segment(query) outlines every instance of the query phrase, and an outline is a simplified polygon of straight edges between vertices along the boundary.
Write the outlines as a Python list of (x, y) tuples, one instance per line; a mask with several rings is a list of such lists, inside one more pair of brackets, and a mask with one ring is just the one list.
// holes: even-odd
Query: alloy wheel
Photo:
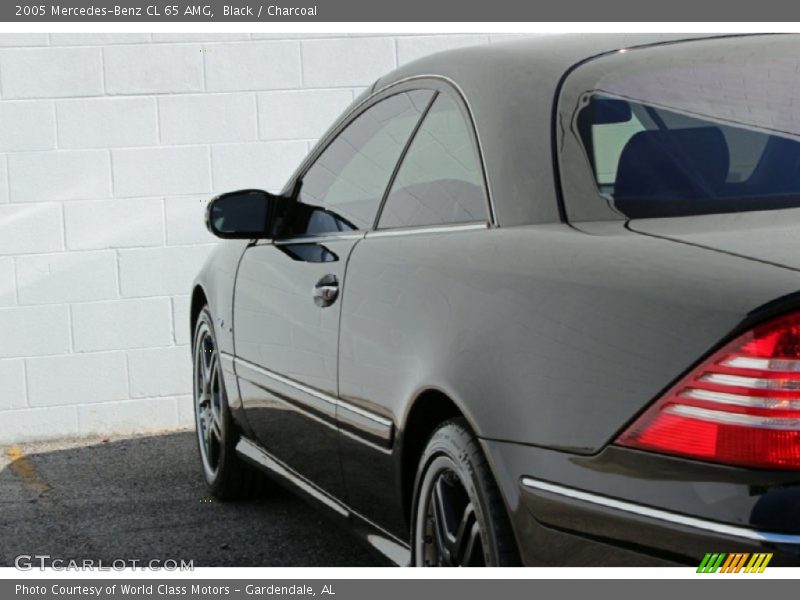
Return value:
[(224, 431), (222, 413), (222, 385), (218, 353), (215, 346), (213, 337), (206, 323), (201, 323), (197, 332), (194, 359), (194, 396), (196, 427), (204, 470), (209, 481), (215, 479), (219, 468), (221, 452), (224, 442)]
[(418, 562), (424, 566), (485, 566), (482, 534), (474, 506), (458, 474), (451, 469), (445, 468), (436, 473), (428, 490), (421, 529), (421, 539), (418, 548)]

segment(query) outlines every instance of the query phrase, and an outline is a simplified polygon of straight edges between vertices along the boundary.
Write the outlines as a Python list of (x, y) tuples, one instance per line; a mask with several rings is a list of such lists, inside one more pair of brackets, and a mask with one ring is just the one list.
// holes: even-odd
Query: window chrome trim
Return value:
[(489, 229), (490, 226), (488, 222), (461, 224), (446, 225), (424, 226), (376, 230), (367, 232), (366, 238), (405, 236), (411, 235), (428, 234), (445, 233), (463, 231), (482, 230)]
[(420, 129), (427, 118), (430, 111), (440, 94), (439, 90), (433, 90), (433, 93), (406, 141), (390, 175), (388, 182), (384, 189), (381, 199), (370, 230), (377, 230), (385, 206), (393, 188), (398, 174), (402, 167), (406, 157)]
[[(493, 226), (497, 226), (497, 216), (493, 199), (492, 188), (488, 175), (483, 146), (472, 107), (465, 93), (456, 81), (446, 76), (432, 73), (422, 73), (398, 79), (378, 88), (377, 85), (380, 79), (374, 83), (367, 96), (344, 112), (330, 127), (318, 141), (289, 178), (282, 191), (285, 192), (293, 187), (298, 179), (302, 179), (319, 156), (355, 118), (385, 97), (412, 90), (402, 90), (396, 91), (393, 89), (417, 82), (437, 82), (456, 94), (467, 114), (469, 126), (474, 136), (484, 182), (489, 222)], [(436, 88), (426, 87), (414, 88), (415, 89), (426, 89), (436, 93)]]
[(364, 102), (377, 95), (396, 86), (422, 79), (442, 82), (456, 93), (466, 111), (470, 128), (474, 136), (484, 182), (489, 221), (492, 225), (497, 226), (497, 218), (493, 200), (493, 196), (485, 160), (483, 146), (472, 108), (465, 93), (455, 80), (443, 75), (428, 73), (409, 76), (390, 83), (379, 89), (375, 89), (369, 97), (365, 98)]
[(276, 245), (294, 244), (305, 243), (321, 243), (330, 242), (338, 240), (358, 240), (363, 238), (367, 230), (360, 230), (352, 234), (351, 232), (345, 233), (328, 232), (321, 234), (300, 235), (281, 238), (275, 238), (270, 242)]
[(717, 534), (725, 535), (754, 541), (781, 544), (800, 544), (800, 535), (768, 532), (701, 519), (646, 506), (547, 482), (528, 477), (523, 477), (521, 482), (524, 487), (557, 495), (653, 519)]

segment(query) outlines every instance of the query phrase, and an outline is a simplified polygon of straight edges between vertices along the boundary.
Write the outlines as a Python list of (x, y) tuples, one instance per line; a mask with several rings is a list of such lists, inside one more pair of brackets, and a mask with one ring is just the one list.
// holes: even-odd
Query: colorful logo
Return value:
[(737, 573), (741, 572), (746, 573), (763, 573), (773, 556), (773, 553), (732, 553), (728, 554), (724, 553), (707, 553), (701, 562), (697, 570), (698, 573)]

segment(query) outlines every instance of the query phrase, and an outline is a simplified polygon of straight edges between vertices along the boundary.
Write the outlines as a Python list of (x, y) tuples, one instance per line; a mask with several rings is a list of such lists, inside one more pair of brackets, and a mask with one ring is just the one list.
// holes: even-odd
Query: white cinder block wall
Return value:
[(315, 140), (348, 103), (379, 75), (419, 56), (452, 47), (495, 41), (489, 35), (379, 36), (240, 34), (24, 34), (0, 34), (0, 444), (36, 439), (175, 429), (192, 423), (188, 317), (190, 283), (215, 242), (202, 225), (204, 204), (213, 193), (247, 187), (278, 189)]

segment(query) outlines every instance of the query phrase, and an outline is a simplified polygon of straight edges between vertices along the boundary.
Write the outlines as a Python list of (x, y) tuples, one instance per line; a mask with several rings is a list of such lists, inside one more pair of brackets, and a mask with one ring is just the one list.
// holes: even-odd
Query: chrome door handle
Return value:
[(339, 285), (337, 277), (331, 273), (322, 277), (315, 286), (313, 292), (314, 303), (320, 307), (326, 307), (332, 305), (337, 299), (339, 291)]

